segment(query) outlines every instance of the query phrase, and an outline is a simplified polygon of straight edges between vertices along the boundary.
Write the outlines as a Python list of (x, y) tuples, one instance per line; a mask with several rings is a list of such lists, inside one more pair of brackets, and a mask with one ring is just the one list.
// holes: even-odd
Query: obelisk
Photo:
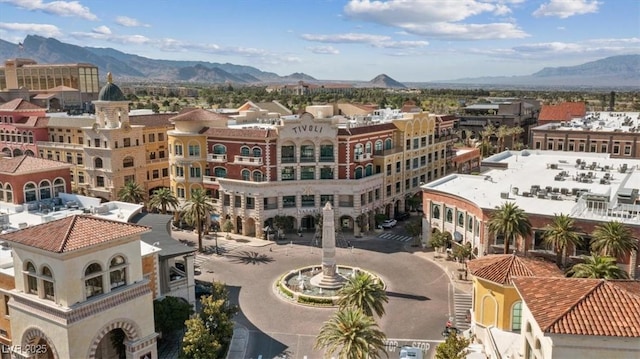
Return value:
[(322, 242), (322, 272), (316, 276), (311, 280), (312, 284), (322, 288), (338, 288), (342, 286), (344, 278), (337, 273), (336, 258), (335, 260), (336, 251), (335, 228), (334, 211), (330, 203), (328, 201), (323, 209)]

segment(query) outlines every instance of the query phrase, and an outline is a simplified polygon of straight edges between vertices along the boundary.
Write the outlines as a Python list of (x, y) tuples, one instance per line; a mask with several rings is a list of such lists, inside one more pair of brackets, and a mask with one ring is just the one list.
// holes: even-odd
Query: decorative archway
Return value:
[(243, 228), (243, 221), (241, 216), (237, 216), (236, 218), (235, 229), (235, 233), (242, 234)]
[(104, 326), (92, 340), (91, 345), (89, 349), (88, 358), (96, 358), (97, 350), (101, 341), (110, 333), (114, 330), (119, 329), (124, 333), (126, 340), (131, 341), (136, 340), (140, 338), (140, 329), (137, 324), (129, 320), (125, 319), (117, 319)]
[(13, 151), (13, 157), (21, 156), (23, 154), (22, 150), (18, 148), (14, 148)]
[(256, 230), (255, 221), (253, 218), (249, 217), (247, 217), (246, 221), (245, 219), (246, 231), (244, 235), (254, 237), (256, 234)]
[(55, 359), (60, 358), (55, 347), (52, 340), (47, 336), (41, 328), (35, 327), (31, 327), (23, 333), (21, 342), (22, 348), (40, 348), (37, 346), (46, 345), (46, 352), (42, 353), (36, 354), (35, 358), (50, 359)]
[(345, 215), (344, 215), (340, 217), (340, 221), (339, 225), (341, 230), (344, 232), (349, 231), (353, 231), (354, 229), (354, 220), (351, 216)]

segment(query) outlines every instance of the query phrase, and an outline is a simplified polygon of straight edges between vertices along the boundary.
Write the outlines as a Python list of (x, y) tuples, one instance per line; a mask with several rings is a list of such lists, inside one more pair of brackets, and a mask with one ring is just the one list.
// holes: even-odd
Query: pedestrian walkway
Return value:
[(470, 328), (470, 322), (469, 311), (472, 307), (472, 297), (470, 293), (454, 292), (454, 304), (455, 322), (455, 326), (460, 330), (466, 330)]
[(397, 241), (402, 242), (408, 242), (412, 240), (412, 238), (408, 236), (404, 236), (395, 234), (393, 233), (387, 232), (379, 235), (379, 238)]

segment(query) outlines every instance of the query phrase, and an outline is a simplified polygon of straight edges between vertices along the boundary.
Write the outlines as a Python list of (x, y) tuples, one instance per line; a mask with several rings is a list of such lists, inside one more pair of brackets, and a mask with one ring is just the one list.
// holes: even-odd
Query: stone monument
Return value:
[(330, 203), (328, 201), (323, 209), (322, 240), (322, 272), (310, 279), (311, 283), (316, 286), (321, 288), (334, 289), (342, 287), (345, 280), (337, 271), (336, 261), (335, 257), (336, 253), (335, 224), (334, 211)]

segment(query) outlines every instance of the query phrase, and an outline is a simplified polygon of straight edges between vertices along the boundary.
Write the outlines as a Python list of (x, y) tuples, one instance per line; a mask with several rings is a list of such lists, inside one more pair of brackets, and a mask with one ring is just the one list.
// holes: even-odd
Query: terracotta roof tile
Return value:
[(73, 251), (125, 237), (141, 234), (151, 230), (147, 227), (84, 215), (74, 215), (6, 234), (0, 235), (0, 239), (56, 253), (64, 253)]
[(586, 114), (586, 106), (584, 102), (566, 102), (561, 104), (551, 105), (543, 105), (540, 113), (538, 117), (538, 123), (569, 121), (573, 118), (583, 118)]
[(504, 285), (513, 285), (512, 281), (514, 277), (529, 277), (538, 276), (561, 277), (565, 275), (559, 270), (555, 264), (545, 261), (522, 257), (510, 254), (504, 254), (502, 255), (492, 255), (486, 256), (469, 261), (467, 265), (472, 274), (477, 277), (496, 283)]
[(209, 137), (220, 137), (243, 138), (266, 138), (270, 137), (274, 134), (274, 130), (266, 129), (227, 128), (225, 127), (223, 128), (218, 127), (214, 128), (210, 128), (204, 133)]
[(178, 114), (170, 118), (170, 122), (181, 121), (218, 121), (222, 120), (225, 121), (229, 120), (229, 117), (213, 112), (202, 109), (195, 109), (190, 111)]
[(130, 116), (129, 118), (131, 125), (141, 125), (153, 127), (158, 127), (165, 126), (170, 127), (172, 125), (169, 119), (177, 115), (174, 113), (169, 113), (165, 114), (138, 115)]
[(67, 163), (55, 161), (47, 159), (24, 155), (10, 158), (0, 158), (0, 173), (9, 173), (13, 174), (35, 172), (40, 172), (53, 169), (71, 168), (73, 165)]
[(20, 98), (12, 100), (0, 105), (0, 111), (45, 111), (45, 109)]
[(549, 278), (521, 277), (514, 279), (515, 286), (543, 332), (557, 334), (587, 335), (629, 337), (640, 338), (640, 281), (609, 281), (601, 279)]

